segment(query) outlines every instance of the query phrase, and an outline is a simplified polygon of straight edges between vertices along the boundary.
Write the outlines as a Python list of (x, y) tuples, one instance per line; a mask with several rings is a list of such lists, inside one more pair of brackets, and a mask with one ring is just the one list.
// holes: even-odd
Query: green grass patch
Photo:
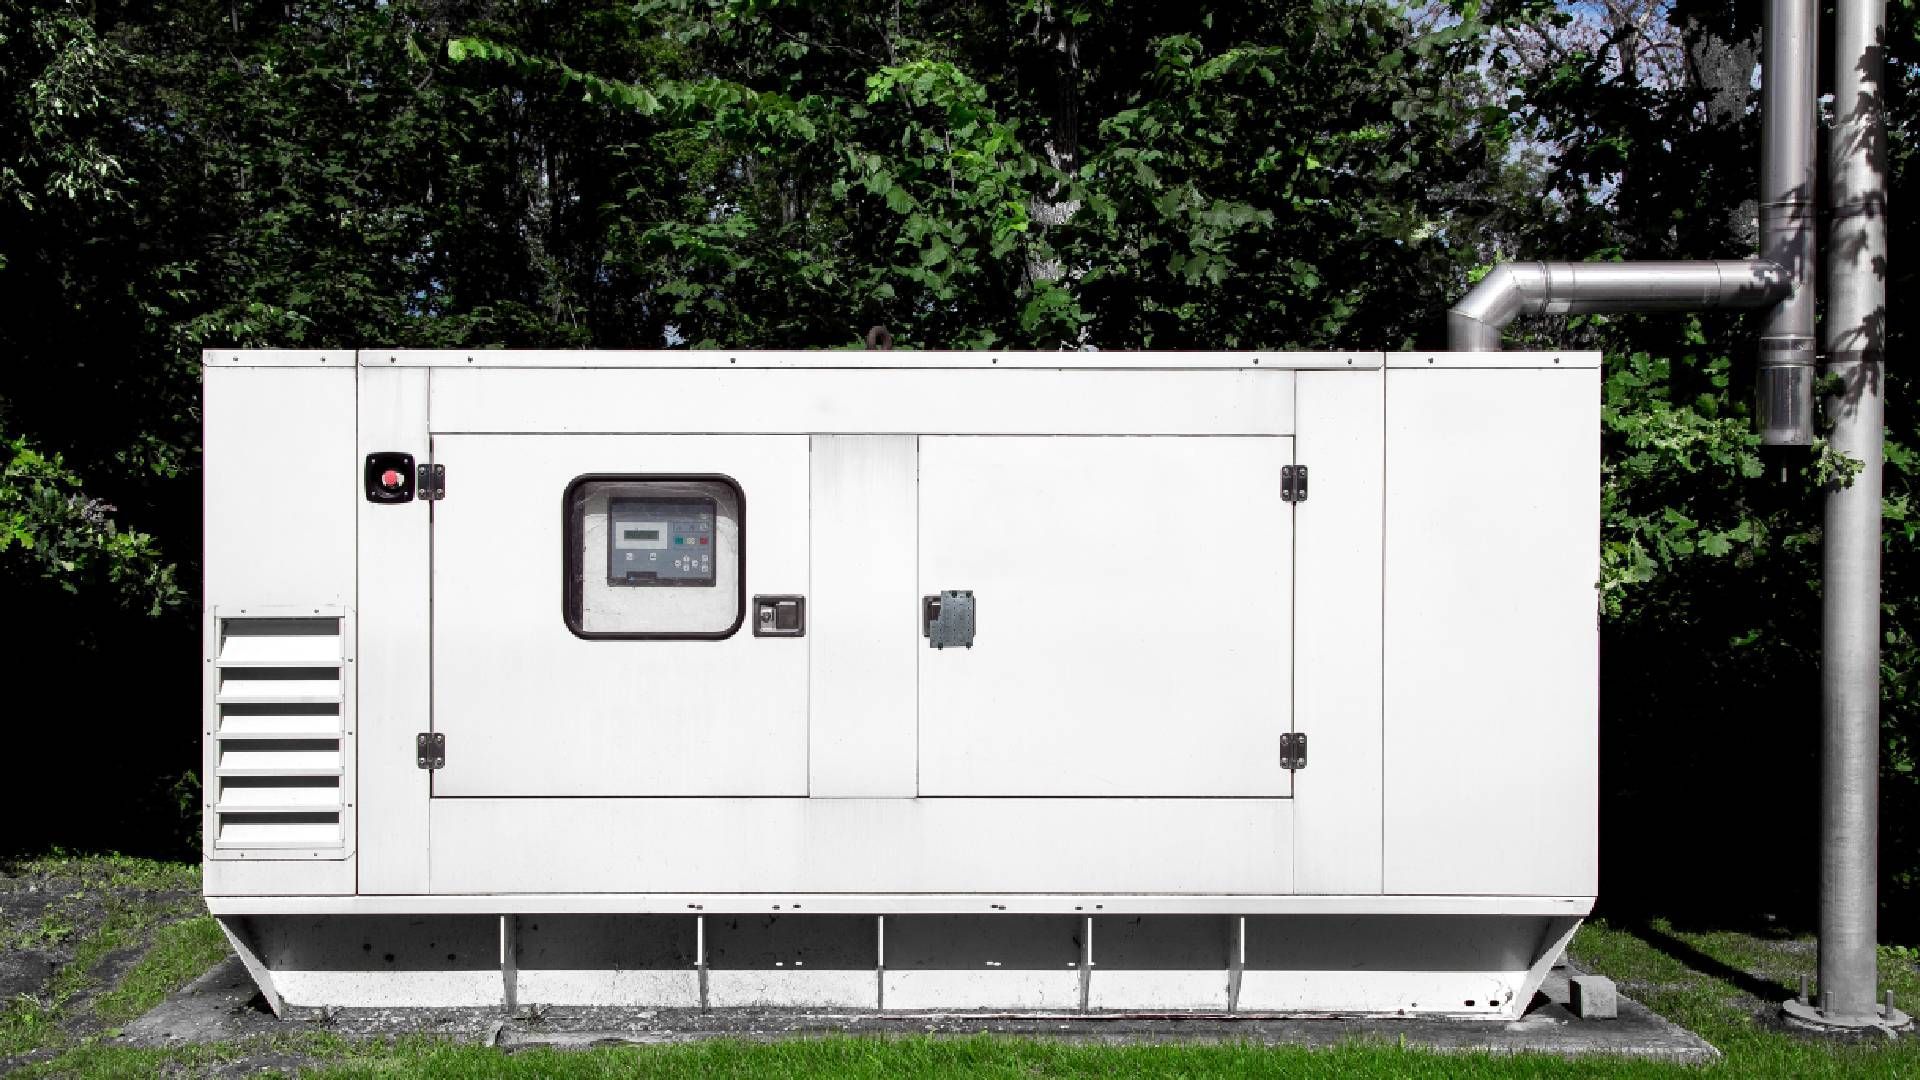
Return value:
[(27, 1053), (55, 1043), (62, 1037), (58, 1007), (38, 998), (22, 995), (0, 1004), (0, 1058)]
[(607, 1048), (581, 1052), (538, 1049), (508, 1055), (488, 1048), (447, 1044), (397, 1047), (377, 1055), (354, 1054), (318, 1065), (305, 1075), (332, 1080), (394, 1076), (515, 1080), (522, 1078), (685, 1077), (879, 1078), (909, 1076), (1030, 1077), (1422, 1077), (1511, 1078), (1544, 1076), (1605, 1078), (1760, 1077), (1870, 1077), (1912, 1075), (1913, 1059), (1877, 1049), (1789, 1043), (1706, 1067), (1601, 1058), (1569, 1059), (1531, 1054), (1446, 1053), (1361, 1042), (1323, 1049), (1242, 1043), (1206, 1044), (1106, 1045), (992, 1036), (885, 1038), (830, 1037), (763, 1043), (726, 1040), (680, 1045)]
[[(906, 1076), (1063, 1077), (1161, 1076), (1186, 1078), (1279, 1076), (1308, 1078), (1389, 1077), (1510, 1078), (1552, 1074), (1569, 1077), (1656, 1076), (1659, 1068), (1640, 1064), (1566, 1060), (1530, 1055), (1443, 1054), (1360, 1042), (1328, 1049), (1234, 1043), (1218, 1044), (1105, 1045), (993, 1036), (898, 1038), (827, 1037), (763, 1043), (725, 1040), (683, 1045), (610, 1048), (583, 1053), (541, 1049), (512, 1054), (449, 1045), (405, 1050), (400, 1074), (426, 1078), (603, 1078), (640, 1076), (664, 1078), (889, 1078)], [(350, 1080), (395, 1075), (380, 1061), (350, 1058), (318, 1068), (307, 1075), (328, 1080)]]
[(57, 851), (52, 854), (7, 862), (4, 869), (13, 876), (40, 876), (73, 880), (83, 888), (167, 892), (200, 892), (202, 877), (200, 864), (157, 860), (116, 854), (82, 855)]
[[(211, 926), (199, 897), (200, 871), (195, 865), (119, 856), (77, 856), (60, 854), (8, 864), (8, 873), (36, 879), (40, 887), (55, 891), (55, 897), (34, 925), (17, 934), (8, 947), (61, 947), (63, 962), (41, 993), (0, 1003), (0, 1058), (72, 1044), (72, 1022), (89, 1016), (92, 995), (104, 988), (103, 962), (117, 953), (148, 949), (149, 942), (171, 925), (197, 916)], [(154, 969), (115, 1003), (121, 1009), (130, 1008), (160, 984), (162, 972)], [(203, 931), (181, 931), (171, 948), (191, 952)], [(190, 961), (184, 952), (174, 957), (176, 968)]]
[(85, 1042), (52, 1059), (23, 1067), (10, 1075), (8, 1080), (50, 1080), (54, 1078), (87, 1078), (91, 1080), (147, 1080), (156, 1076), (199, 1075), (233, 1068), (238, 1062), (247, 1061), (246, 1073), (267, 1077), (296, 1075), (302, 1063), (337, 1057), (354, 1050), (381, 1054), (396, 1065), (386, 1075), (404, 1075), (404, 1066), (383, 1047), (354, 1046), (337, 1037), (309, 1032), (241, 1041), (159, 1048), (136, 1048), (100, 1042)]
[(50, 911), (43, 914), (36, 925), (24, 928), (5, 944), (10, 949), (23, 949), (40, 948), (59, 945), (74, 933), (77, 928), (71, 920), (59, 913)]
[(212, 916), (203, 916), (162, 926), (155, 935), (153, 945), (134, 968), (125, 975), (117, 986), (94, 999), (93, 1007), (96, 1014), (107, 1020), (125, 1020), (137, 1017), (161, 1002), (167, 995), (208, 970), (230, 953), (228, 943)]
[[(508, 1054), (495, 1049), (419, 1039), (378, 1044), (294, 1046), (237, 1045), (157, 1051), (90, 1046), (19, 1074), (23, 1077), (143, 1077), (175, 1071), (206, 1071), (224, 1062), (308, 1056), (298, 1075), (327, 1080), (400, 1077), (517, 1080), (521, 1078), (802, 1078), (888, 1078), (912, 1076), (1004, 1077), (1008, 1078), (1150, 1076), (1191, 1078), (1280, 1076), (1310, 1078), (1378, 1077), (1515, 1078), (1551, 1075), (1578, 1078), (1630, 1078), (1693, 1075), (1693, 1070), (1653, 1063), (1563, 1059), (1537, 1055), (1444, 1054), (1375, 1043), (1355, 1043), (1327, 1049), (1235, 1043), (1208, 1044), (1109, 1045), (980, 1035), (953, 1037), (821, 1037), (768, 1042), (714, 1040), (688, 1044), (602, 1048), (584, 1051), (534, 1049)], [(287, 1059), (281, 1067), (291, 1071), (299, 1066)]]
[[(1744, 1076), (1920, 1076), (1920, 1040), (1910, 1035), (1892, 1043), (1877, 1035), (1856, 1041), (1840, 1041), (1783, 1030), (1775, 1022), (1778, 1004), (1798, 989), (1799, 974), (1815, 969), (1815, 943), (1810, 937), (1760, 936), (1727, 931), (1684, 931), (1662, 919), (1620, 928), (1597, 919), (1581, 928), (1571, 950), (1577, 963), (1615, 979), (1624, 993), (1710, 1041), (1727, 1056), (1712, 1072)], [(1920, 1002), (1920, 970), (1901, 956), (1904, 950), (1882, 947), (1881, 986), (1893, 989), (1899, 1002)]]

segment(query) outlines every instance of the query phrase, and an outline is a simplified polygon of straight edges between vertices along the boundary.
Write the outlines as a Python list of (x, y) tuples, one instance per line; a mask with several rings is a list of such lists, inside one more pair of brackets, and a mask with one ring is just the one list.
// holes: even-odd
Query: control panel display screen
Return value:
[(716, 502), (708, 498), (684, 498), (611, 497), (608, 501), (608, 585), (614, 587), (711, 587), (715, 585)]

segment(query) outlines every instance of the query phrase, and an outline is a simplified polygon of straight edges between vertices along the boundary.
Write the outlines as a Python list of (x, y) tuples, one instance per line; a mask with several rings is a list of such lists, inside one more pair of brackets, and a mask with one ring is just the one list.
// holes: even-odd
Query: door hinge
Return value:
[(1301, 503), (1308, 499), (1308, 467), (1304, 465), (1286, 465), (1282, 467), (1281, 490), (1283, 501), (1291, 503)]
[(1307, 736), (1299, 731), (1280, 734), (1280, 764), (1283, 769), (1289, 771), (1297, 771), (1306, 767), (1307, 761)]
[(418, 475), (417, 492), (420, 499), (430, 501), (444, 499), (446, 492), (446, 471), (444, 465), (435, 463), (418, 465)]
[(436, 732), (418, 733), (416, 740), (418, 768), (431, 771), (445, 767), (445, 734)]

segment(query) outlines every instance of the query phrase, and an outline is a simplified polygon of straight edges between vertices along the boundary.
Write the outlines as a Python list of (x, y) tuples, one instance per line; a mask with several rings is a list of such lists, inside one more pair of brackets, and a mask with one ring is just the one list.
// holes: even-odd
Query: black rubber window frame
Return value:
[[(562, 494), (562, 618), (570, 633), (583, 640), (719, 641), (734, 637), (745, 624), (747, 601), (747, 505), (744, 490), (734, 478), (723, 474), (637, 474), (591, 473), (578, 476), (568, 483)], [(732, 490), (736, 512), (737, 550), (736, 605), (735, 620), (726, 630), (691, 632), (593, 631), (582, 629), (579, 619), (585, 570), (581, 531), (584, 525), (584, 511), (579, 516), (574, 513), (575, 498), (581, 486), (600, 483), (719, 483)]]

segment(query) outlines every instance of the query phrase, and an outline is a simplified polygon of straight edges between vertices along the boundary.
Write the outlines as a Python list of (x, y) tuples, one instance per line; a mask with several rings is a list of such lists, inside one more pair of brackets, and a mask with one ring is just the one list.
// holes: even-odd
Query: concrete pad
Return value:
[(1371, 1018), (1203, 1013), (1081, 1012), (1036, 1013), (831, 1011), (769, 1008), (626, 1008), (544, 1009), (534, 1004), (508, 1016), (495, 1009), (401, 1009), (291, 1010), (285, 1020), (268, 1013), (237, 958), (230, 958), (124, 1029), (121, 1041), (148, 1046), (219, 1041), (316, 1029), (351, 1038), (422, 1034), (513, 1049), (532, 1046), (583, 1048), (600, 1045), (676, 1043), (716, 1038), (765, 1040), (838, 1034), (881, 1036), (995, 1034), (1109, 1043), (1248, 1041), (1274, 1045), (1332, 1046), (1351, 1041), (1377, 1041), (1432, 1050), (1621, 1057), (1692, 1063), (1710, 1062), (1721, 1056), (1709, 1043), (1625, 997), (1617, 997), (1617, 1020), (1581, 1020), (1571, 1009), (1570, 971), (1553, 971), (1529, 1012), (1517, 1021), (1440, 1018)]

